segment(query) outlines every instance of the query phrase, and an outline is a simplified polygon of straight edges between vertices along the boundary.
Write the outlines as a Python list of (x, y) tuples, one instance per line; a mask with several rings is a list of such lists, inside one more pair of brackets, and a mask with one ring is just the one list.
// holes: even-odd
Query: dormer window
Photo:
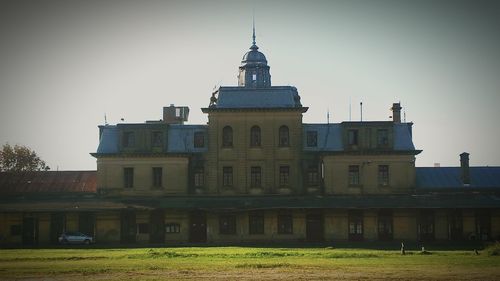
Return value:
[(122, 143), (123, 147), (127, 148), (128, 147), (133, 147), (135, 142), (134, 132), (124, 132), (122, 138)]
[(307, 146), (310, 147), (316, 147), (317, 145), (317, 131), (307, 131), (306, 135), (307, 137)]
[(257, 74), (252, 74), (252, 80), (255, 81), (257, 80)]
[(353, 145), (358, 145), (358, 130), (349, 130), (348, 133), (348, 144), (352, 146)]
[(160, 131), (153, 131), (151, 136), (152, 142), (152, 146), (155, 147), (161, 147), (162, 145), (162, 138), (163, 140), (162, 132)]
[(203, 148), (205, 146), (204, 143), (204, 133), (202, 132), (195, 132), (194, 135), (194, 147), (197, 148)]
[(388, 130), (386, 129), (381, 129), (377, 130), (377, 146), (379, 147), (383, 147), (388, 146), (389, 142), (388, 135)]

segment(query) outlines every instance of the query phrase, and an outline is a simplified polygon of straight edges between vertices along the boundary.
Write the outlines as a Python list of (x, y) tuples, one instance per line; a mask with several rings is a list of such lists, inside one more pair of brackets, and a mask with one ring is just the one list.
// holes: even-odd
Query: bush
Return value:
[(492, 256), (500, 256), (500, 241), (499, 243), (498, 241), (493, 244), (485, 248), (487, 255)]

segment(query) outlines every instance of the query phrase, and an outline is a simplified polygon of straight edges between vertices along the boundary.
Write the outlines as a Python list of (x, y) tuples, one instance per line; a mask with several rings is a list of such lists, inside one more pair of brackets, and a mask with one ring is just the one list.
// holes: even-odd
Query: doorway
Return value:
[(121, 243), (135, 243), (136, 241), (136, 231), (137, 233), (136, 217), (135, 212), (130, 210), (126, 210), (121, 213)]
[(165, 230), (164, 215), (164, 211), (162, 210), (153, 210), (150, 214), (150, 243), (164, 243), (165, 241)]
[(23, 245), (34, 245), (38, 244), (38, 219), (31, 217), (25, 217), (27, 218), (23, 218), (22, 237), (22, 241)]
[(207, 234), (206, 217), (206, 213), (202, 211), (194, 211), (190, 213), (190, 222), (189, 241), (192, 243), (203, 243), (207, 242)]
[(61, 234), (65, 231), (65, 214), (63, 213), (53, 213), (51, 214), (50, 227), (50, 243), (54, 245), (58, 244), (59, 243), (58, 239)]
[(323, 215), (318, 213), (312, 213), (306, 215), (306, 238), (308, 242), (320, 242), (324, 241), (324, 224)]

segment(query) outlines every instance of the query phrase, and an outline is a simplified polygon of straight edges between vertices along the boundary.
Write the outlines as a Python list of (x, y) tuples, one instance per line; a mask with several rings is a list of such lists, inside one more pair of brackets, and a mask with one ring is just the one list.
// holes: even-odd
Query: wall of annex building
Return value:
[[(207, 176), (206, 193), (234, 194), (259, 194), (280, 193), (284, 194), (301, 192), (302, 186), (302, 174), (300, 168), (300, 162), (302, 150), (302, 113), (295, 111), (233, 111), (229, 112), (209, 112), (209, 150), (206, 156), (207, 162), (206, 168)], [(251, 167), (261, 167), (262, 175), (262, 182), (260, 187), (251, 187)], [(233, 173), (233, 186), (224, 186), (223, 177), (223, 167), (232, 167)], [(261, 134), (260, 145), (251, 145), (251, 130), (252, 126), (259, 126)], [(232, 128), (233, 140), (231, 146), (224, 146), (223, 129), (227, 126)], [(281, 126), (287, 126), (289, 135), (289, 140), (287, 145), (280, 144), (279, 131)], [(280, 184), (280, 168), (284, 166), (289, 166), (289, 179), (287, 184)]]
[[(379, 230), (380, 210), (376, 209), (354, 210), (356, 209), (292, 210), (266, 210), (260, 211), (264, 218), (263, 233), (257, 234), (250, 234), (249, 218), (253, 211), (228, 212), (220, 211), (206, 211), (206, 243), (234, 243), (257, 242), (267, 243), (276, 242), (308, 242), (308, 214), (321, 214), (323, 229), (321, 236), (325, 242), (348, 241), (352, 240), (350, 227), (352, 212), (359, 213), (362, 224), (362, 241), (380, 241)], [(43, 245), (54, 244), (53, 238), (54, 234), (58, 236), (63, 230), (70, 231), (81, 231), (82, 212), (57, 212), (64, 215), (64, 229), (53, 230), (54, 213), (46, 212), (23, 213), (19, 212), (2, 212), (0, 216), (0, 245), (20, 245), (25, 244), (23, 230), (26, 220), (35, 219), (36, 225), (33, 234), (36, 238), (31, 245)], [(131, 232), (131, 240), (123, 241), (124, 223), (124, 212), (131, 212), (123, 210), (112, 210), (91, 212), (93, 220), (93, 231), (85, 233), (95, 237), (95, 241), (99, 244), (128, 243), (150, 244), (154, 225), (152, 221), (152, 211), (144, 210), (133, 210), (133, 226)], [(160, 211), (164, 229), (162, 235), (162, 241), (155, 243), (176, 244), (188, 243), (190, 239), (191, 211), (167, 210)], [(409, 209), (392, 209), (391, 213), (392, 221), (392, 235), (390, 241), (409, 242), (420, 240), (419, 233), (420, 213), (429, 210)], [(439, 241), (449, 240), (449, 212), (455, 210), (443, 209), (431, 209), (433, 230), (432, 240)], [(484, 211), (475, 209), (461, 209), (463, 230), (460, 239), (464, 241), (477, 238), (478, 213)], [(489, 209), (491, 230), (490, 239), (497, 239), (500, 235), (500, 209)], [(228, 233), (221, 233), (221, 217), (230, 215), (235, 219), (234, 232)], [(280, 233), (279, 218), (283, 215), (289, 215), (291, 219), (291, 231), (287, 233)]]
[[(415, 157), (412, 155), (395, 155), (387, 154), (385, 155), (332, 155), (323, 157), (324, 171), (324, 188), (326, 194), (377, 194), (400, 193), (409, 193), (415, 186)], [(380, 179), (380, 166), (386, 166), (388, 169), (388, 178), (386, 183)], [(357, 180), (351, 178), (357, 176)]]
[[(108, 195), (136, 195), (155, 196), (165, 194), (188, 194), (188, 167), (189, 161), (188, 157), (110, 157), (108, 158), (97, 158), (97, 180), (98, 192), (103, 192)], [(154, 173), (160, 173), (160, 183), (158, 183), (158, 176)]]

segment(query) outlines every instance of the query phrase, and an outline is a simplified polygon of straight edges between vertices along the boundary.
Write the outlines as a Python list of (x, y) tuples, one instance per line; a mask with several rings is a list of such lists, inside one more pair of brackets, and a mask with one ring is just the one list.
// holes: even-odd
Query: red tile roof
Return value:
[(38, 171), (36, 172), (0, 172), (0, 194), (46, 193), (96, 193), (96, 171)]

